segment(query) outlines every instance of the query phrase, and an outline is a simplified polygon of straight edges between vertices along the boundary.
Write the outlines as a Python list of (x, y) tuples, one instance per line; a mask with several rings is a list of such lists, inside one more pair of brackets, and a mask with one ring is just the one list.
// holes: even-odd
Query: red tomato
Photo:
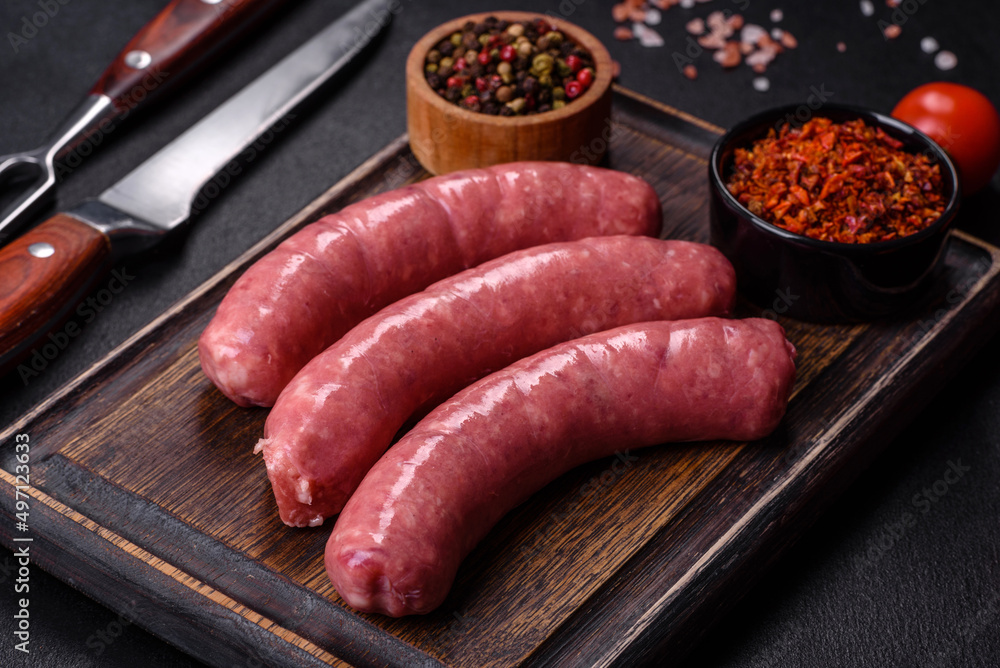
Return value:
[(893, 116), (918, 128), (933, 139), (950, 154), (960, 169), (964, 194), (971, 194), (981, 189), (989, 183), (1000, 162), (1000, 115), (989, 99), (975, 89), (954, 83), (935, 82), (920, 86), (903, 97), (892, 112)]

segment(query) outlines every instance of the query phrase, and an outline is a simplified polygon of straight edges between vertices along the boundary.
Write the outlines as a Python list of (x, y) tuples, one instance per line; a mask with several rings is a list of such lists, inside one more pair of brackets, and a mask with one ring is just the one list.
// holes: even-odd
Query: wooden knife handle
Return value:
[(52, 330), (61, 323), (86, 295), (96, 280), (104, 275), (110, 260), (110, 242), (103, 233), (69, 215), (57, 214), (0, 250), (0, 373), (6, 373)]
[(150, 96), (168, 80), (174, 81), (190, 71), (213, 50), (267, 11), (280, 4), (280, 0), (172, 0), (166, 8), (138, 32), (115, 59), (91, 90), (91, 94), (110, 96), (119, 114), (131, 109)]

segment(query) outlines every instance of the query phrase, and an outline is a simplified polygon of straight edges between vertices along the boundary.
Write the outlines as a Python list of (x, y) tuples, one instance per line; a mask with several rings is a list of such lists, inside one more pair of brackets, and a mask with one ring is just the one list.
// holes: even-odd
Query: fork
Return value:
[(32, 150), (0, 156), (0, 186), (32, 179), (30, 186), (0, 216), (0, 244), (5, 242), (39, 210), (54, 199), (57, 183), (56, 164), (74, 150), (82, 147), (89, 138), (112, 131), (114, 122), (122, 120), (167, 85), (182, 79), (237, 34), (280, 4), (280, 0), (172, 0), (170, 4), (140, 30), (110, 64), (80, 106), (70, 114), (44, 145)]

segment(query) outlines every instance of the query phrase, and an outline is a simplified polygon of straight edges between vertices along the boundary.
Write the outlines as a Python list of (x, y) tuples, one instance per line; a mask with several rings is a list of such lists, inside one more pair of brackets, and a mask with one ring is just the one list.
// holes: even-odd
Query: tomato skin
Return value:
[(904, 96), (892, 111), (892, 116), (912, 125), (928, 135), (947, 151), (956, 163), (961, 174), (963, 193), (967, 195), (979, 191), (989, 183), (1000, 162), (1000, 114), (987, 97), (973, 88), (949, 82), (932, 82), (918, 87)]

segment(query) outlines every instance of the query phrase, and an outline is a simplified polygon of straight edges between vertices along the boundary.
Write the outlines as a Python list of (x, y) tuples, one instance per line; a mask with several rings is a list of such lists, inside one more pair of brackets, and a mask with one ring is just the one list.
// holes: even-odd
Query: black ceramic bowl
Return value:
[(920, 131), (896, 119), (868, 110), (838, 105), (826, 105), (808, 114), (840, 122), (860, 118), (904, 143), (904, 151), (924, 152), (940, 164), (947, 205), (939, 220), (917, 233), (900, 239), (866, 244), (854, 244), (816, 240), (774, 226), (743, 207), (724, 185), (732, 167), (734, 149), (747, 147), (786, 119), (801, 119), (806, 105), (776, 108), (753, 117), (729, 130), (715, 145), (709, 161), (711, 200), (711, 241), (734, 263), (740, 292), (762, 308), (800, 320), (819, 322), (857, 322), (892, 315), (912, 306), (939, 272), (948, 233), (960, 206), (960, 189), (956, 167), (944, 150)]

